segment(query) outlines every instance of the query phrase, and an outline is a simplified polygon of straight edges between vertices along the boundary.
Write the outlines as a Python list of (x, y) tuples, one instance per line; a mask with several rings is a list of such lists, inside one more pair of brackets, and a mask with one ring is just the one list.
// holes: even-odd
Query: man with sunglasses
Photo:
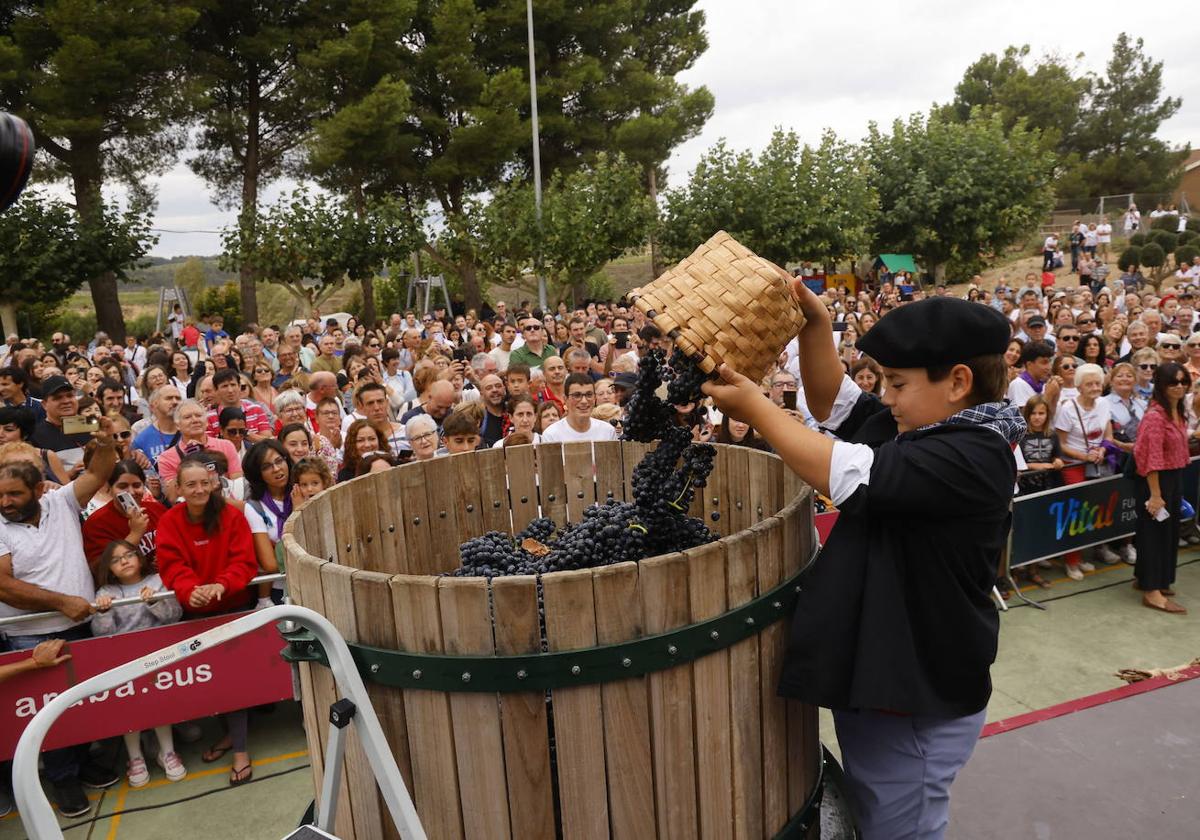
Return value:
[(1081, 331), (1075, 326), (1068, 323), (1059, 327), (1056, 333), (1054, 346), (1057, 355), (1078, 357), (1078, 353), (1081, 339)]
[(549, 341), (544, 327), (538, 319), (531, 316), (521, 320), (521, 329), (524, 344), (510, 353), (509, 364), (525, 364), (531, 368), (540, 367), (549, 358), (558, 356), (558, 351)]

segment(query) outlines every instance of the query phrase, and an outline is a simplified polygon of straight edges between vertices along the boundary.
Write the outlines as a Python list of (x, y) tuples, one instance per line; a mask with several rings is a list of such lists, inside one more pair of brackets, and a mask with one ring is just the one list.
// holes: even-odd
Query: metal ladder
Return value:
[(273, 623), (291, 621), (312, 632), (326, 652), (335, 682), (345, 695), (330, 708), (330, 726), (323, 777), (315, 824), (295, 829), (284, 838), (331, 838), (336, 815), (337, 793), (342, 773), (347, 727), (354, 724), (377, 783), (400, 836), (406, 840), (426, 840), (426, 835), (347, 645), (334, 626), (320, 614), (301, 606), (285, 605), (260, 610), (187, 639), (90, 678), (57, 696), (32, 719), (20, 738), (14, 758), (13, 788), (24, 828), (32, 840), (61, 840), (64, 835), (39, 779), (38, 762), (44, 738), (58, 717), (76, 702), (181, 661), (203, 651)]

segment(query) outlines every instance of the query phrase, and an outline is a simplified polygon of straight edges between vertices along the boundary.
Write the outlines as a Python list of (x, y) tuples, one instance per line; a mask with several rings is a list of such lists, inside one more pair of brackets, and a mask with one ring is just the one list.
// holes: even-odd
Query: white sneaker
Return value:
[(1091, 563), (1086, 561), (1082, 561), (1078, 564), (1078, 568), (1083, 572), (1091, 572), (1095, 570), (1095, 566)]
[(165, 772), (169, 780), (173, 781), (177, 781), (184, 778), (187, 774), (186, 768), (176, 752), (168, 752), (157, 756), (157, 763)]
[(1084, 577), (1083, 573), (1080, 567), (1082, 564), (1078, 565), (1066, 565), (1066, 573), (1071, 580), (1081, 581)]
[(140, 757), (130, 759), (128, 763), (127, 770), (128, 781), (131, 788), (139, 788), (144, 786), (148, 783), (150, 776), (144, 758)]
[(1115, 551), (1107, 545), (1101, 545), (1096, 553), (1097, 558), (1103, 563), (1107, 565), (1112, 565), (1121, 561), (1121, 556)]
[(1131, 544), (1122, 546), (1119, 550), (1120, 554), (1125, 563), (1132, 565), (1136, 565), (1137, 553), (1135, 547)]

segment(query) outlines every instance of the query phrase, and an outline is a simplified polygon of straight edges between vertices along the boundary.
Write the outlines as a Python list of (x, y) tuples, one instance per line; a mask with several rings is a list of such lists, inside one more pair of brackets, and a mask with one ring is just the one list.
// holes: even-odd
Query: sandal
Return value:
[(1030, 570), (1028, 577), (1030, 583), (1043, 589), (1047, 589), (1051, 588), (1051, 584), (1042, 577), (1036, 571)]
[(1187, 614), (1187, 609), (1176, 602), (1168, 599), (1161, 605), (1155, 604), (1144, 597), (1142, 602), (1145, 607), (1165, 612), (1169, 614), (1182, 615)]
[(246, 783), (252, 780), (253, 774), (253, 765), (249, 763), (240, 769), (231, 767), (231, 770), (229, 782), (230, 786), (238, 786)]
[(219, 760), (232, 749), (232, 744), (223, 747), (218, 745), (214, 745), (208, 748), (202, 755), (202, 761), (206, 763), (213, 763)]

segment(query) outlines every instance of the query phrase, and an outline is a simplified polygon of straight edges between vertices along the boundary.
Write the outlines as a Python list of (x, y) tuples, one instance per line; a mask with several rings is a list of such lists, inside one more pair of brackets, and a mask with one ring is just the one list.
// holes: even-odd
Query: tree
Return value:
[(641, 167), (620, 156), (600, 155), (593, 164), (568, 173), (560, 171), (552, 176), (543, 197), (543, 214), (540, 226), (537, 222), (532, 185), (525, 181), (502, 187), (481, 215), (478, 234), (483, 244), (480, 262), (500, 276), (519, 282), (524, 272), (535, 265), (547, 278), (552, 295), (581, 301), (587, 294), (587, 280), (607, 263), (629, 249), (645, 242), (656, 213), (644, 189)]
[(97, 215), (80, 219), (66, 203), (49, 199), (35, 190), (26, 193), (20, 201), (0, 216), (0, 313), (6, 333), (16, 332), (16, 308), (38, 306), (49, 312), (77, 291), (87, 278), (106, 273), (125, 280), (157, 240), (150, 234), (148, 214), (142, 209), (120, 210), (115, 204), (102, 204)]
[[(188, 165), (212, 187), (218, 205), (238, 208), (240, 224), (253, 227), (257, 218), (259, 189), (285, 174), (292, 155), (309, 133), (313, 116), (311, 105), (299, 92), (299, 59), (306, 49), (312, 49), (317, 34), (312, 4), (288, 0), (212, 0), (204, 5), (198, 23), (188, 34), (190, 74), (203, 93), (196, 112), (200, 124), (196, 139), (197, 152)], [(248, 322), (258, 322), (255, 277), (247, 270), (240, 275), (240, 315)]]
[(913, 115), (907, 123), (897, 120), (888, 135), (872, 124), (865, 144), (870, 166), (870, 183), (879, 195), (880, 208), (875, 227), (876, 249), (886, 252), (912, 253), (921, 259), (940, 283), (948, 268), (967, 274), (974, 273), (1004, 249), (1025, 240), (1052, 206), (1053, 194), (1050, 184), (1051, 154), (1042, 149), (1037, 135), (1019, 124), (1006, 133), (1001, 115), (977, 112), (965, 123), (950, 122), (936, 116)]
[[(321, 115), (308, 145), (307, 169), (324, 186), (349, 198), (356, 212), (365, 216), (369, 200), (388, 196), (405, 183), (396, 174), (407, 169), (412, 140), (405, 135), (412, 114), (409, 86), (403, 79), (414, 0), (373, 0), (369, 3), (354, 3), (330, 21), (317, 48), (303, 58), (302, 87), (314, 111)], [(363, 320), (374, 324), (376, 317), (373, 275), (363, 276)], [(411, 198), (411, 189), (404, 189), (413, 220), (420, 215)]]
[(1019, 122), (1041, 134), (1044, 146), (1065, 157), (1078, 129), (1081, 106), (1091, 86), (1090, 77), (1077, 74), (1064, 59), (1055, 55), (1044, 56), (1030, 63), (1030, 46), (1008, 46), (1002, 55), (987, 53), (967, 68), (962, 79), (955, 88), (955, 97), (949, 105), (934, 108), (938, 117), (961, 123), (968, 122), (974, 109), (978, 108), (984, 115), (999, 114), (1006, 131), (1011, 131)]
[[(482, 197), (532, 170), (525, 1), (431, 0), (417, 5), (403, 43), (402, 70), (392, 80), (407, 85), (411, 112), (387, 146), (365, 146), (358, 163), (372, 173), (374, 183), (418, 208), (431, 201), (440, 225), (425, 241), (421, 251), (447, 275), (458, 280), (469, 308), (482, 305), (485, 278), (480, 269), (477, 215), (488, 204)], [(570, 0), (555, 4), (538, 4), (535, 25), (542, 165), (547, 178), (560, 169), (569, 171), (592, 161), (598, 153), (612, 148), (620, 127), (646, 115), (664, 118), (687, 90), (661, 83), (692, 64), (704, 47), (702, 13), (691, 11), (696, 0)], [(693, 116), (671, 116), (676, 125), (660, 145), (666, 147), (695, 128), (696, 99), (684, 109)]]
[(221, 265), (224, 270), (240, 270), (245, 266), (262, 280), (284, 287), (309, 313), (349, 280), (360, 282), (367, 276), (374, 276), (387, 261), (401, 260), (415, 248), (420, 238), (406, 211), (394, 202), (379, 202), (368, 206), (366, 214), (360, 214), (347, 203), (321, 195), (312, 196), (306, 188), (300, 188), (271, 207), (261, 216), (251, 236), (245, 227), (234, 226), (224, 231)]
[(1156, 136), (1161, 124), (1179, 111), (1183, 100), (1163, 95), (1162, 61), (1156, 62), (1144, 53), (1142, 39), (1131, 40), (1125, 32), (1116, 38), (1105, 76), (1096, 78), (1091, 86), (1091, 93), (1081, 112), (1080, 125), (1073, 145), (1080, 158), (1078, 166), (1063, 179), (1062, 190), (1078, 190), (1077, 195), (1105, 195), (1134, 192), (1166, 193), (1177, 186), (1187, 149), (1173, 149)]
[(751, 152), (733, 153), (722, 141), (705, 154), (690, 176), (687, 186), (667, 192), (661, 239), (667, 257), (679, 260), (721, 228), (763, 257), (781, 264), (800, 259), (832, 263), (866, 253), (871, 245), (870, 235), (879, 200), (870, 184), (863, 151), (838, 139), (832, 131), (825, 131), (818, 147), (801, 146), (796, 133), (777, 130), (757, 160)]
[[(76, 212), (83, 222), (103, 228), (104, 202), (101, 189), (112, 180), (124, 181), (133, 188), (142, 207), (148, 203), (142, 177), (167, 170), (186, 140), (185, 118), (191, 109), (191, 90), (182, 75), (183, 36), (198, 18), (197, 10), (185, 0), (128, 0), (119, 4), (98, 0), (74, 0), (70, 2), (21, 3), (0, 38), (0, 105), (28, 120), (40, 148), (54, 160), (45, 176), (66, 178), (71, 182)], [(88, 278), (100, 328), (121, 341), (125, 331), (115, 273), (107, 272)]]

